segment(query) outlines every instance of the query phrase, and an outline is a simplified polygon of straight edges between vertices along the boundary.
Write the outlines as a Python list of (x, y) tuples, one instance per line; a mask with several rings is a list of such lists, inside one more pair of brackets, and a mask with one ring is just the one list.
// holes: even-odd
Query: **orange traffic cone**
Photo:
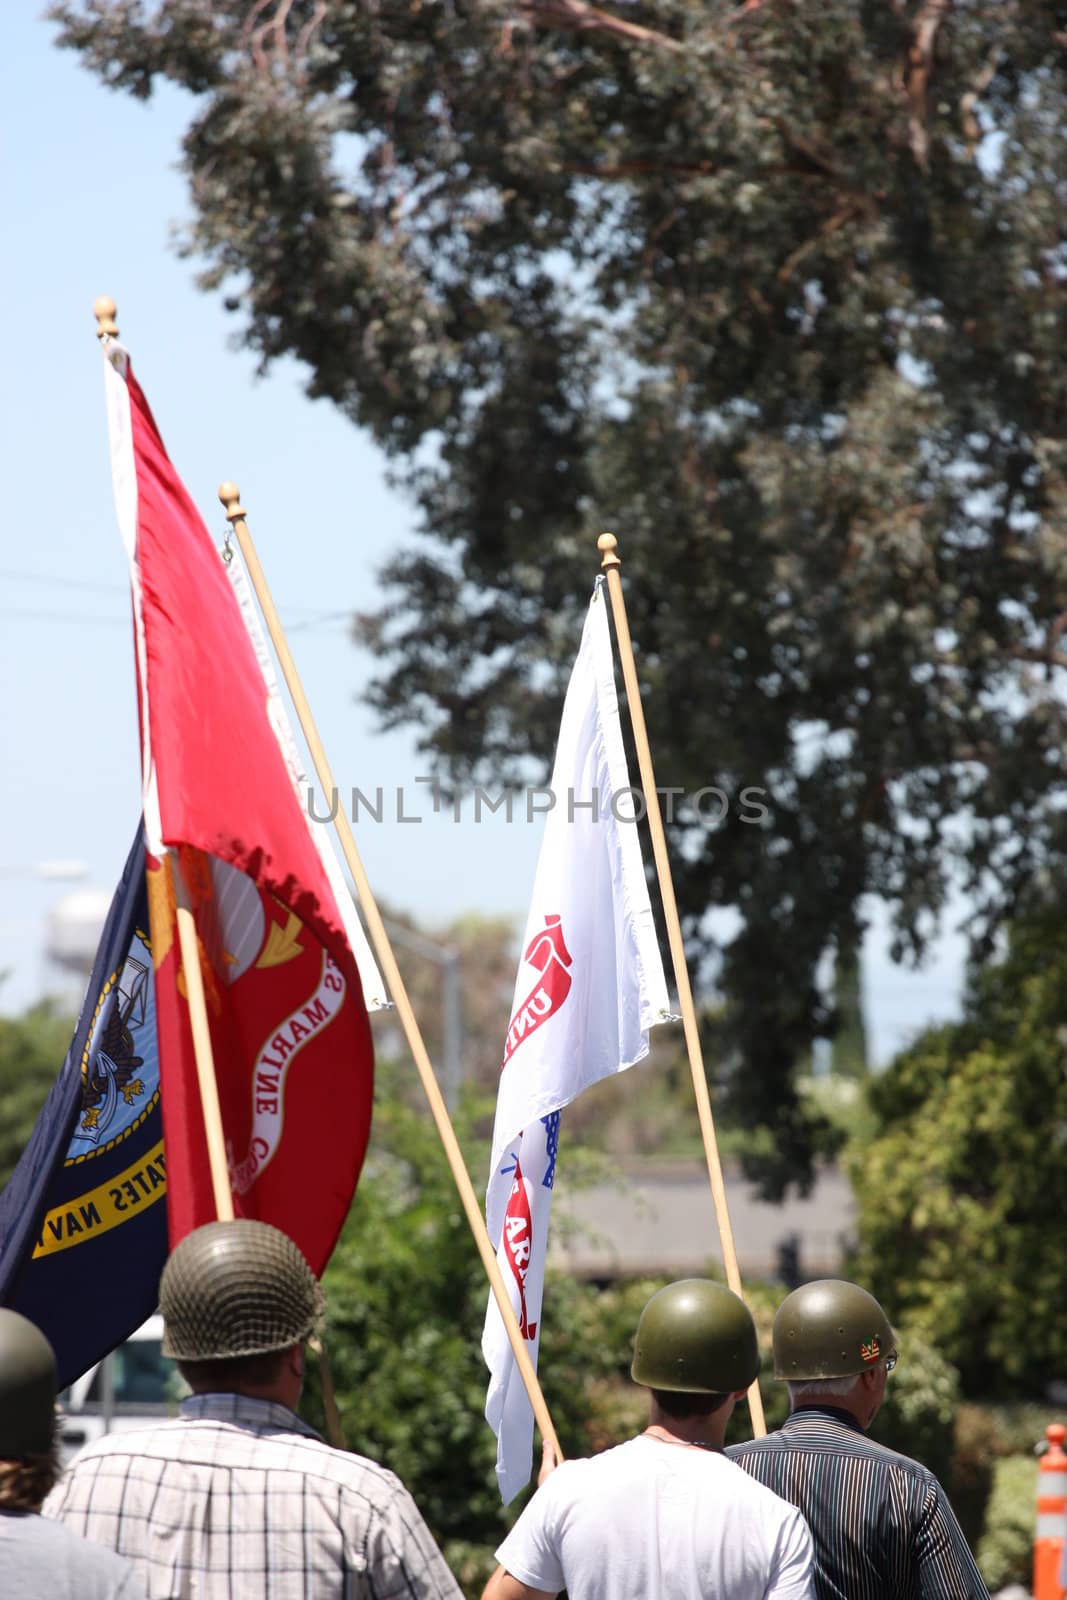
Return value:
[(1061, 1569), (1067, 1524), (1067, 1455), (1063, 1448), (1067, 1430), (1062, 1424), (1051, 1424), (1045, 1429), (1049, 1447), (1039, 1462), (1033, 1576), (1033, 1600), (1064, 1600), (1065, 1590), (1061, 1582)]

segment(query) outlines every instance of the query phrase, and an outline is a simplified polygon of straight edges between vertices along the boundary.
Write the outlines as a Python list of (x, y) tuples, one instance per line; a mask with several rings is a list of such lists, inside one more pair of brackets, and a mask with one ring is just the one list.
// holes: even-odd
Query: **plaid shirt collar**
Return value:
[(179, 1414), (184, 1421), (206, 1421), (231, 1424), (262, 1435), (281, 1433), (296, 1434), (319, 1440), (321, 1435), (283, 1404), (238, 1393), (204, 1393), (187, 1396), (179, 1405)]

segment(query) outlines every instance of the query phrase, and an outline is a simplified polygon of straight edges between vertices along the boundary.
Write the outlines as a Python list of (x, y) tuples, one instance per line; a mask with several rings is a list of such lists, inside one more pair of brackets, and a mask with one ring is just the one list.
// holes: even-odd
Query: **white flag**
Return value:
[(391, 1009), (384, 983), (323, 824), (312, 819), (313, 788), (305, 771), (280, 692), (271, 655), (260, 622), (241, 555), (237, 547), (231, 545), (226, 560), (226, 570), (264, 679), (268, 719), (280, 747), (300, 803), (300, 807), (334, 895), (339, 916), (359, 971), (364, 1001), (368, 1011)]
[[(561, 1109), (590, 1084), (621, 1071), (646, 1056), (650, 1026), (669, 1017), (666, 985), (654, 930), (620, 728), (603, 580), (597, 582), (565, 701), (552, 779), (553, 804), (547, 816), (501, 1070), (486, 1207), (487, 1225), (532, 1361), (536, 1367), (548, 1223)], [(506, 1504), (530, 1481), (533, 1416), (495, 1300), (490, 1295), (481, 1347), (490, 1372), (485, 1416), (498, 1436), (497, 1477)]]

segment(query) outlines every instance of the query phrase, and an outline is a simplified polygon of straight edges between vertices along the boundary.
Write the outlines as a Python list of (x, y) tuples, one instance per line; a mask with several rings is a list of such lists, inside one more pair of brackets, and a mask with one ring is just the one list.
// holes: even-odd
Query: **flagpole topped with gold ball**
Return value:
[(118, 338), (119, 332), (116, 320), (117, 309), (115, 301), (106, 295), (97, 298), (93, 305), (93, 312), (98, 324), (97, 337), (101, 339), (108, 337)]
[[(161, 883), (166, 886), (168, 877), (173, 887), (174, 914), (178, 934), (181, 970), (184, 978), (215, 1207), (218, 1220), (234, 1219), (233, 1193), (231, 1187), (199, 951), (199, 942), (188, 890), (176, 851), (168, 851), (161, 865)], [(148, 901), (153, 960), (157, 966), (170, 942), (170, 894), (153, 885), (150, 873)], [(97, 337), (102, 341), (119, 338), (115, 300), (103, 295), (94, 302), (93, 310), (97, 323)]]
[[(743, 1296), (723, 1173), (720, 1159), (678, 911), (625, 606), (615, 535), (603, 532), (597, 542), (606, 576), (653, 850), (669, 942), (699, 1120), (728, 1286), (736, 1295)], [(754, 1433), (758, 1438), (767, 1432), (757, 1379), (747, 1392)]]
[[(343, 807), (337, 807), (333, 820), (372, 944), (418, 1072), (462, 1204), (508, 1336), (540, 1433), (561, 1462), (563, 1457), (544, 1397), (514, 1310), (456, 1136), (350, 826)], [(335, 793), (337, 786), (247, 525), (237, 485), (225, 481), (217, 491), (239, 546), (323, 790), (328, 795)]]

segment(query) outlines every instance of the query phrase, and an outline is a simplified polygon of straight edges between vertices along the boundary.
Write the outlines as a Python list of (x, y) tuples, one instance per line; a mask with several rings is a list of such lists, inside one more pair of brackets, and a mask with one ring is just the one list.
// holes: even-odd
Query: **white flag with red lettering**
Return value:
[[(548, 1224), (561, 1109), (592, 1083), (623, 1070), (647, 1055), (649, 1027), (670, 1016), (636, 825), (638, 792), (630, 787), (620, 727), (603, 579), (597, 582), (566, 697), (551, 784), (552, 800), (545, 827), (502, 1064), (486, 1203), (487, 1226), (532, 1360), (536, 1366)], [(533, 1416), (495, 1300), (490, 1294), (481, 1348), (491, 1373), (485, 1413), (498, 1438), (497, 1477), (506, 1504), (530, 1481)]]

